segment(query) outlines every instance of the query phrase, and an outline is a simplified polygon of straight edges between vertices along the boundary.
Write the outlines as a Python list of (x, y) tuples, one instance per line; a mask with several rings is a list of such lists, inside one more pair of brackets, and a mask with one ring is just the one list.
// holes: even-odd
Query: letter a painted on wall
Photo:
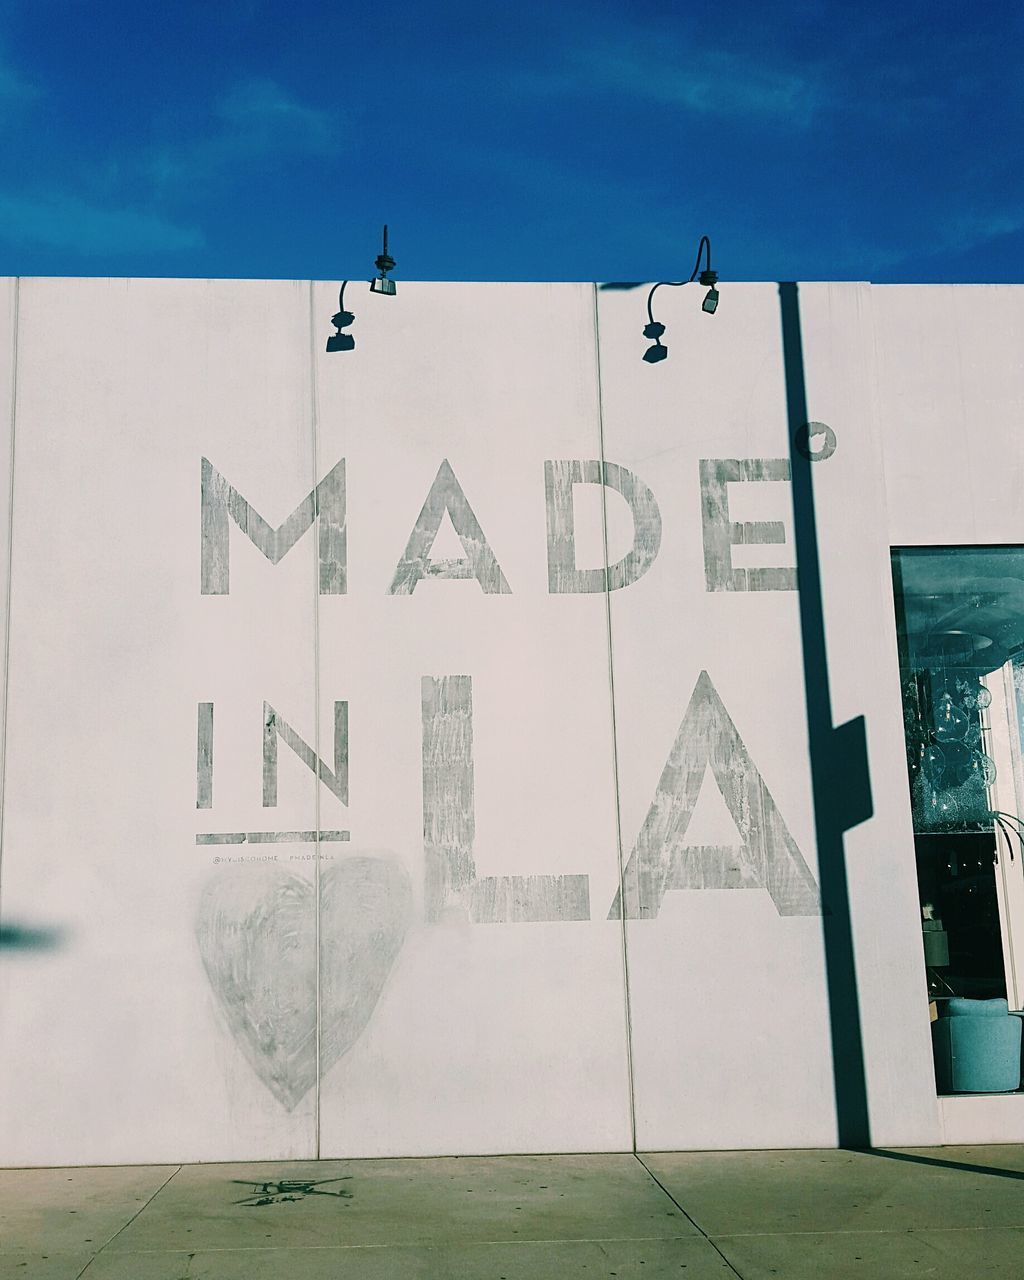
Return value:
[[(700, 673), (651, 805), (623, 875), (626, 919), (655, 919), (668, 889), (730, 888), (766, 888), (781, 916), (817, 915), (822, 912), (818, 887), (706, 670)], [(744, 843), (734, 850), (685, 845), (685, 837), (707, 768), (712, 772)], [(617, 893), (607, 918), (616, 920), (623, 915), (621, 897)]]
[[(476, 578), (485, 593), (508, 594), (511, 590), (475, 515), (449, 462), (446, 458), (441, 464), (396, 570), (388, 593), (394, 595), (412, 594), (418, 582), (426, 576), (449, 578)], [(429, 556), (446, 511), (465, 552), (465, 557), (453, 560), (432, 561)]]

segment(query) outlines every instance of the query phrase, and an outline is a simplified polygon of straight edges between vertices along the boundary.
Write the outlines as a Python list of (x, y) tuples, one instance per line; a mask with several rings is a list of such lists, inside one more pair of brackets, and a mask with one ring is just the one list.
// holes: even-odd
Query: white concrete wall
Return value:
[[(0, 279), (0, 594), (3, 605), (0, 620), (0, 653), (6, 666), (8, 627), (7, 595), (9, 587), (12, 456), (16, 399), (16, 342), (19, 283), (13, 279)], [(2, 828), (3, 755), (6, 718), (6, 680), (4, 676), (0, 690), (0, 832)]]
[[(816, 838), (811, 793), (798, 599), (794, 590), (708, 591), (706, 581), (699, 478), (700, 459), (788, 459), (789, 447), (778, 288), (760, 285), (731, 288), (711, 321), (683, 291), (659, 293), (655, 313), (668, 328), (669, 359), (649, 369), (637, 360), (638, 302), (618, 292), (602, 296), (601, 335), (606, 453), (636, 470), (655, 488), (665, 515), (664, 545), (645, 580), (612, 596), (612, 628), (624, 849), (633, 849), (700, 671), (707, 671), (804, 860), (816, 875)], [(799, 290), (809, 419), (828, 423), (837, 437), (834, 455), (812, 465), (834, 723), (866, 715), (874, 817), (851, 831), (846, 844), (872, 1133), (876, 1142), (928, 1142), (936, 1132), (914, 869), (883, 512), (881, 462), (871, 385), (871, 328), (866, 285), (814, 285)], [(830, 1036), (820, 914), (782, 915), (765, 889), (668, 892), (657, 918), (631, 921), (628, 927), (638, 1143), (642, 1148), (830, 1145), (836, 1140)], [(788, 546), (741, 546), (732, 553), (736, 566), (795, 565), (789, 484), (764, 482), (729, 485), (731, 518), (783, 520)], [(680, 842), (736, 847), (736, 825), (718, 802), (718, 819), (702, 827), (699, 806)], [(744, 859), (723, 851), (701, 855), (706, 882), (715, 883), (716, 867)], [(700, 800), (718, 799), (709, 773)]]
[(1001, 286), (880, 286), (871, 290), (876, 333), (878, 397), (885, 449), (890, 544), (1021, 544), (1024, 539), (1021, 499), (1024, 481), (1024, 288)]
[[(30, 1164), (622, 1149), (640, 1148), (828, 1145), (837, 1138), (798, 596), (792, 589), (709, 591), (705, 521), (713, 518), (712, 460), (788, 459), (790, 444), (777, 286), (728, 285), (714, 320), (700, 314), (696, 290), (663, 290), (656, 300), (671, 358), (652, 367), (642, 361), (645, 290), (596, 290), (590, 285), (407, 284), (390, 300), (349, 285), (356, 350), (325, 354), (334, 284), (29, 279), (20, 282), (6, 769), (0, 903), (3, 925), (37, 932), (0, 953), (0, 1164)], [(991, 539), (987, 498), (970, 490), (971, 532), (951, 537), (937, 519), (911, 537), (899, 507), (920, 501), (910, 436), (927, 440), (935, 385), (950, 376), (952, 341), (989, 381), (1009, 424), (1023, 392), (1012, 336), (992, 355), (978, 325), (1022, 329), (1016, 292), (997, 290), (969, 321), (956, 292), (820, 284), (799, 289), (808, 416), (835, 432), (835, 454), (813, 466), (833, 722), (866, 716), (873, 814), (845, 837), (873, 1140), (887, 1145), (941, 1141), (931, 1066), (888, 562), (889, 541), (1022, 541), (1008, 516)], [(731, 521), (782, 520), (787, 543), (733, 547), (734, 567), (794, 565), (791, 484), (756, 480), (727, 485)], [(0, 282), (0, 407), (12, 399), (15, 281)], [(320, 842), (204, 844), (212, 833), (321, 832)], [(605, 593), (602, 565), (619, 563), (635, 542), (644, 564), (637, 580)], [(575, 551), (559, 501), (574, 477)], [(635, 502), (597, 484), (602, 460)], [(320, 524), (304, 532), (304, 500), (316, 489)], [(323, 762), (320, 785), (300, 754), (312, 748)]]
[[(887, 541), (893, 545), (1024, 545), (1024, 517), (1020, 499), (1024, 486), (1024, 288), (1002, 286), (880, 286), (871, 290), (876, 346), (876, 382), (887, 491)], [(1024, 1096), (948, 1097), (940, 1099), (940, 1124), (943, 1142), (1021, 1142), (1024, 1138)]]

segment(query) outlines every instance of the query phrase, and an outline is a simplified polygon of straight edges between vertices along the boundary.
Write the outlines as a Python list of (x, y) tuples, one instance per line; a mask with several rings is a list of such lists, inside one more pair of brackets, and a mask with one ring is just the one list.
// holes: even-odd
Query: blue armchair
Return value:
[(961, 998), (951, 998), (931, 1025), (938, 1092), (943, 1093), (994, 1093), (1016, 1091), (1021, 1085), (1021, 1056), (1022, 1022), (1020, 1017), (1009, 1014), (1006, 999), (976, 1000)]

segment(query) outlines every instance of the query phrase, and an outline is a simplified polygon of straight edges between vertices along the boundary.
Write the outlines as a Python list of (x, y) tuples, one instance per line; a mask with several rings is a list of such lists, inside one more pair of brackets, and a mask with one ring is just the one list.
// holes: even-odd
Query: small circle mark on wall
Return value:
[(812, 421), (797, 429), (794, 439), (796, 447), (801, 456), (813, 462), (826, 460), (834, 454), (837, 447), (837, 436), (833, 429), (825, 423)]

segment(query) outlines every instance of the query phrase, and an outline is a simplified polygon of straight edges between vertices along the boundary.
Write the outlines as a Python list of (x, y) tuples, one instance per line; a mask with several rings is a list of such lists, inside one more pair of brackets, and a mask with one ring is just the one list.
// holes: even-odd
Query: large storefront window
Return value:
[(895, 548), (893, 564), (905, 733), (925, 958), (940, 1092), (1007, 1092), (1020, 1087), (1020, 1012), (1024, 1007), (1024, 771), (1021, 748), (1024, 713), (1024, 547)]

